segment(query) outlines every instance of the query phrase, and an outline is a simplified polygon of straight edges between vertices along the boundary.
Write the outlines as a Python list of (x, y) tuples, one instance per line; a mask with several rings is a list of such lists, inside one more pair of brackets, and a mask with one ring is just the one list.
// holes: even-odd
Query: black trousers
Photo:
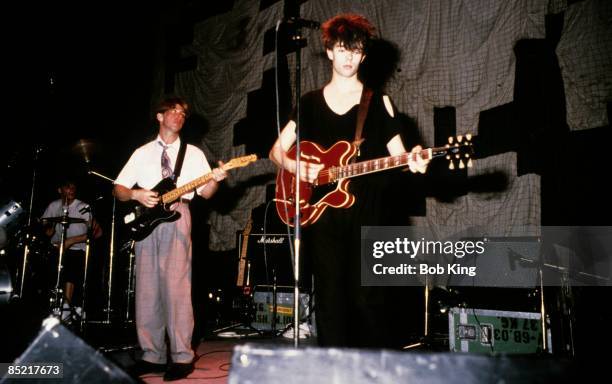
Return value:
[(389, 288), (361, 286), (360, 237), (361, 225), (352, 210), (328, 209), (317, 223), (305, 228), (303, 239), (304, 255), (311, 261), (314, 278), (315, 312), (318, 342), (320, 346), (330, 347), (377, 348), (393, 348), (392, 334), (389, 325), (389, 304), (385, 296)]

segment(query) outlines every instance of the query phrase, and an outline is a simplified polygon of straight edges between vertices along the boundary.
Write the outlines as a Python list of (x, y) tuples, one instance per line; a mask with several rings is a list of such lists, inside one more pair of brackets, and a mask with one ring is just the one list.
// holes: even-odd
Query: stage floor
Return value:
[[(257, 336), (245, 338), (229, 338), (217, 337), (202, 340), (196, 350), (196, 356), (195, 371), (186, 378), (182, 380), (174, 381), (177, 383), (196, 383), (200, 382), (210, 384), (222, 384), (228, 382), (229, 373), (233, 349), (237, 345), (242, 345), (248, 343), (256, 343), (260, 345), (280, 346), (289, 347), (293, 345), (293, 339), (281, 336), (272, 337), (270, 336)], [(105, 353), (106, 356), (127, 371), (129, 367), (135, 360), (139, 358), (139, 351), (121, 351)], [(163, 374), (149, 374), (141, 376), (143, 382), (153, 384), (164, 383), (163, 378)], [(316, 346), (316, 338), (300, 339), (300, 346)]]
[[(201, 342), (196, 351), (197, 359), (195, 366), (195, 371), (185, 379), (174, 381), (177, 383), (196, 383), (200, 381), (212, 384), (223, 384), (228, 382), (229, 371), (233, 347), (244, 340), (228, 339), (225, 340), (213, 340)], [(144, 382), (153, 384), (164, 383), (163, 378), (163, 374), (148, 374), (140, 377)]]

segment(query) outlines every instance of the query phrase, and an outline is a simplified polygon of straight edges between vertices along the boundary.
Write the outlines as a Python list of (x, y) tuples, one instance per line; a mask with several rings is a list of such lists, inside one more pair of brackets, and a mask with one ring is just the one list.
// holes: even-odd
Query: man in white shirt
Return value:
[[(132, 371), (134, 375), (165, 371), (164, 381), (183, 379), (192, 372), (194, 354), (191, 344), (194, 323), (191, 296), (191, 220), (188, 202), (194, 197), (194, 191), (184, 195), (173, 208), (182, 215), (177, 221), (159, 224), (148, 237), (136, 243), (136, 324), (139, 342), (144, 352), (142, 360), (138, 362)], [(156, 110), (156, 118), (159, 124), (159, 134), (156, 139), (135, 150), (115, 181), (114, 194), (121, 201), (135, 200), (142, 205), (149, 208), (155, 207), (159, 202), (158, 192), (150, 190), (162, 179), (177, 173), (175, 168), (181, 143), (179, 135), (184, 123), (188, 109), (187, 103), (180, 98), (170, 97), (162, 101)], [(176, 182), (177, 188), (209, 172), (212, 172), (203, 152), (198, 148), (188, 144), (179, 176)], [(219, 184), (228, 174), (221, 168), (214, 168), (211, 182), (197, 189), (197, 193), (208, 200), (216, 191)], [(166, 332), (169, 340), (172, 363), (166, 366)]]
[[(42, 216), (42, 220), (45, 226), (45, 232), (51, 239), (52, 243), (59, 246), (63, 229), (63, 225), (56, 219), (66, 215), (71, 219), (82, 220), (78, 222), (72, 222), (67, 225), (64, 243), (64, 248), (62, 276), (65, 283), (64, 288), (65, 308), (78, 306), (73, 301), (74, 292), (81, 287), (85, 268), (84, 258), (88, 233), (88, 229), (92, 228), (92, 238), (99, 238), (102, 234), (101, 228), (93, 219), (90, 206), (82, 201), (76, 198), (76, 186), (74, 182), (68, 179), (61, 182), (57, 190), (61, 198), (51, 202), (45, 210)], [(54, 221), (48, 220), (55, 217)]]

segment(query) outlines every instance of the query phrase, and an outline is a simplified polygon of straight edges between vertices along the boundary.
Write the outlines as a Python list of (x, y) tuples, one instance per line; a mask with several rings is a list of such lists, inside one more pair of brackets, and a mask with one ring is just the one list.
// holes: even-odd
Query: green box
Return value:
[(542, 352), (542, 334), (541, 313), (536, 313), (464, 308), (451, 308), (449, 312), (449, 347), (451, 352), (463, 352), (493, 354), (499, 353), (512, 354), (530, 354)]

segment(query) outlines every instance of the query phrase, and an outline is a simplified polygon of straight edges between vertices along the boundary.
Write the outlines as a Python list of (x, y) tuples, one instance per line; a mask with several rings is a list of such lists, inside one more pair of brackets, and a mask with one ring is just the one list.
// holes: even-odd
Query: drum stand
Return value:
[(90, 221), (88, 227), (87, 235), (85, 252), (84, 269), (83, 273), (82, 296), (82, 301), (81, 305), (82, 311), (79, 321), (79, 328), (81, 333), (83, 334), (87, 316), (87, 285), (88, 269), (90, 253), (91, 241), (93, 237), (93, 223), (94, 225), (93, 217), (94, 219), (93, 207), (90, 213)]
[(68, 217), (68, 209), (65, 207), (62, 220), (58, 223), (63, 226), (60, 236), (57, 271), (56, 284), (50, 299), (50, 305), (51, 315), (57, 317), (61, 320), (61, 316), (64, 302), (63, 290), (61, 287), (61, 273), (63, 266), (63, 258), (65, 251), (65, 243), (67, 228), (69, 224)]

